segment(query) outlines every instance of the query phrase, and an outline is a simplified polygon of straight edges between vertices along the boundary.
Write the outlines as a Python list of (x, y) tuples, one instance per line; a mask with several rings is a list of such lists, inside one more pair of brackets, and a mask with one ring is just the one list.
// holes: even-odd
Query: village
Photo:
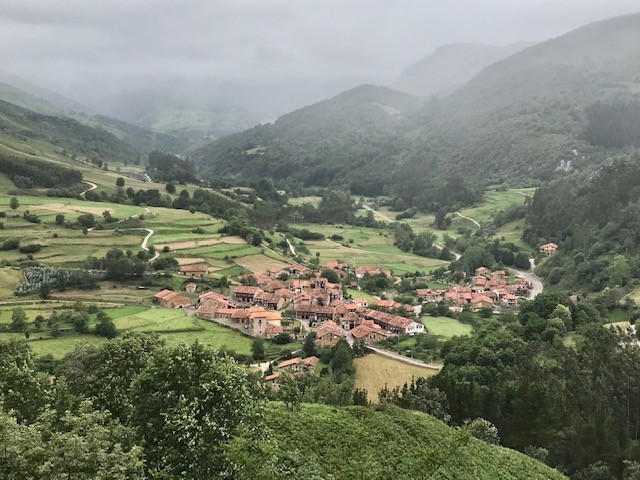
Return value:
[[(214, 291), (199, 291), (198, 279), (207, 275), (207, 266), (190, 265), (181, 267), (179, 274), (187, 279), (182, 292), (166, 289), (155, 294), (154, 303), (164, 308), (182, 308), (190, 315), (236, 329), (248, 336), (283, 342), (302, 341), (312, 331), (315, 335), (315, 342), (318, 348), (335, 346), (340, 339), (345, 339), (350, 345), (359, 340), (368, 346), (391, 336), (404, 335), (422, 335), (430, 333), (420, 321), (423, 305), (431, 304), (445, 305), (453, 312), (489, 310), (493, 315), (518, 307), (520, 299), (527, 297), (532, 285), (521, 277), (510, 278), (504, 270), (492, 271), (485, 267), (480, 267), (462, 283), (439, 289), (420, 288), (415, 290), (418, 305), (399, 303), (391, 299), (374, 298), (370, 295), (351, 298), (346, 295), (347, 287), (353, 292), (361, 289), (358, 281), (375, 276), (383, 276), (394, 282), (392, 271), (379, 267), (353, 267), (336, 261), (327, 263), (320, 272), (301, 265), (293, 265), (283, 268), (272, 267), (262, 274), (238, 277), (243, 284), (232, 287), (228, 296)], [(318, 361), (316, 357), (304, 359), (296, 357), (280, 363), (276, 372), (266, 377), (265, 382), (277, 386), (277, 379), (282, 371), (301, 372), (314, 369)], [(338, 279), (339, 283), (332, 283), (326, 278)]]

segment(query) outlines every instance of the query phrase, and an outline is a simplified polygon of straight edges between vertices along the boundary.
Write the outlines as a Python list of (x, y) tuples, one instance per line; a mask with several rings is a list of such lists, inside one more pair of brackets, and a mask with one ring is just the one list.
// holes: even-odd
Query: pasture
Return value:
[[(233, 329), (193, 317), (189, 317), (182, 310), (153, 308), (142, 306), (127, 306), (127, 307), (105, 310), (111, 317), (120, 332), (157, 333), (169, 344), (200, 342), (218, 349), (250, 356), (252, 339)], [(32, 333), (27, 342), (38, 356), (51, 354), (54, 358), (61, 358), (81, 344), (98, 345), (108, 340), (92, 334), (81, 334), (71, 331), (65, 331), (63, 335), (54, 339), (43, 333)], [(265, 344), (267, 355), (274, 356), (284, 349), (298, 349), (300, 344), (277, 345), (268, 341)], [(51, 311), (50, 305), (48, 311), (25, 308), (29, 322), (32, 322), (37, 314), (43, 314), (47, 318)], [(11, 309), (3, 307), (0, 311), (0, 323), (11, 323)], [(20, 333), (1, 333), (0, 339), (24, 339), (24, 335)], [(95, 323), (95, 313), (90, 318), (90, 329)]]
[(369, 354), (354, 360), (354, 364), (356, 369), (355, 387), (367, 390), (368, 400), (373, 403), (379, 403), (378, 392), (386, 386), (390, 389), (397, 387), (401, 387), (406, 383), (410, 383), (415, 378), (432, 376), (439, 373), (435, 370), (407, 364), (402, 362), (375, 354)]
[(445, 338), (450, 338), (454, 336), (470, 336), (472, 331), (472, 326), (462, 323), (456, 319), (445, 317), (441, 317), (423, 316), (421, 321), (431, 334)]

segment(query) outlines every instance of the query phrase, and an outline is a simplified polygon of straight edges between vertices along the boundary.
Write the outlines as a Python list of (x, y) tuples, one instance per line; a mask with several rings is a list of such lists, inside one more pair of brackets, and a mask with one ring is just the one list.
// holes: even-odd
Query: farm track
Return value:
[(385, 350), (376, 348), (371, 346), (367, 346), (367, 349), (379, 355), (389, 358), (411, 365), (421, 367), (432, 370), (436, 370), (438, 371), (442, 369), (442, 365), (430, 364), (404, 356)]
[(98, 188), (98, 185), (92, 182), (86, 181), (83, 180), (82, 183), (84, 183), (90, 186), (90, 188), (89, 188), (79, 194), (84, 197), (84, 195), (88, 192), (94, 190)]

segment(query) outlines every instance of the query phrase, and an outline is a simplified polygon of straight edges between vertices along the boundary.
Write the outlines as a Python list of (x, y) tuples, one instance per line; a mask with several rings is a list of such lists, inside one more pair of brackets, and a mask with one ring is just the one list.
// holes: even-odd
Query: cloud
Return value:
[(73, 96), (87, 97), (139, 87), (165, 78), (210, 79), (265, 84), (295, 81), (341, 85), (353, 82), (391, 83), (402, 70), (442, 44), (459, 41), (505, 44), (521, 40), (543, 40), (597, 19), (632, 12), (639, 8), (636, 0), (517, 0), (458, 0), (451, 2), (432, 0), (117, 0), (90, 2), (83, 0), (3, 0), (0, 22), (0, 42), (5, 46), (0, 53), (2, 69)]

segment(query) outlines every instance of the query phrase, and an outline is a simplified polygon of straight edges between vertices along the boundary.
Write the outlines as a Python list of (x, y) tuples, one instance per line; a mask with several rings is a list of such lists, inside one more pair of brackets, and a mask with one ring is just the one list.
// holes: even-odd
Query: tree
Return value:
[(56, 225), (60, 226), (64, 225), (65, 220), (65, 216), (62, 214), (57, 214), (55, 217), (55, 221)]
[(263, 339), (259, 338), (254, 338), (251, 348), (253, 360), (263, 360), (265, 357), (265, 347)]
[(25, 311), (21, 307), (13, 308), (12, 316), (12, 320), (10, 328), (12, 332), (23, 332), (27, 324), (27, 317)]
[(20, 205), (18, 198), (14, 196), (15, 197), (11, 197), (9, 205), (12, 210), (16, 210)]
[(118, 177), (116, 180), (116, 186), (119, 187), (124, 187), (125, 183), (125, 181), (123, 177)]
[(338, 284), (340, 283), (340, 279), (337, 273), (332, 269), (325, 269), (324, 271), (323, 269), (321, 276), (326, 279), (331, 283)]
[(471, 435), (474, 437), (494, 445), (500, 445), (500, 440), (497, 428), (492, 423), (485, 419), (481, 418), (476, 418), (470, 421), (466, 420), (464, 424)]
[[(24, 342), (12, 341), (0, 341), (0, 411), (13, 411), (13, 414), (19, 422), (34, 422), (47, 402), (47, 380), (35, 370), (34, 360), (30, 347)], [(1, 439), (6, 440), (4, 434)]]
[(164, 471), (167, 477), (191, 479), (216, 478), (228, 468), (225, 446), (228, 440), (242, 432), (246, 434), (259, 434), (262, 408), (262, 387), (249, 379), (250, 373), (235, 363), (233, 359), (221, 355), (209, 347), (196, 343), (157, 350), (146, 368), (134, 380), (131, 390), (132, 415), (131, 422), (144, 442), (147, 464)]
[(286, 372), (281, 375), (279, 384), (281, 385), (278, 394), (278, 396), (285, 404), (289, 409), (295, 409), (299, 408), (302, 398), (302, 393), (300, 389), (296, 378), (294, 378), (290, 373)]
[(112, 319), (104, 312), (100, 311), (97, 315), (99, 322), (96, 326), (95, 329), (96, 334), (108, 338), (113, 338), (117, 336), (117, 329)]
[(309, 332), (305, 338), (302, 348), (305, 357), (315, 356), (317, 353), (317, 348), (315, 342), (317, 336), (315, 332)]
[(40, 298), (41, 298), (45, 300), (49, 298), (51, 289), (50, 284), (45, 282), (42, 282), (40, 286), (39, 293)]

